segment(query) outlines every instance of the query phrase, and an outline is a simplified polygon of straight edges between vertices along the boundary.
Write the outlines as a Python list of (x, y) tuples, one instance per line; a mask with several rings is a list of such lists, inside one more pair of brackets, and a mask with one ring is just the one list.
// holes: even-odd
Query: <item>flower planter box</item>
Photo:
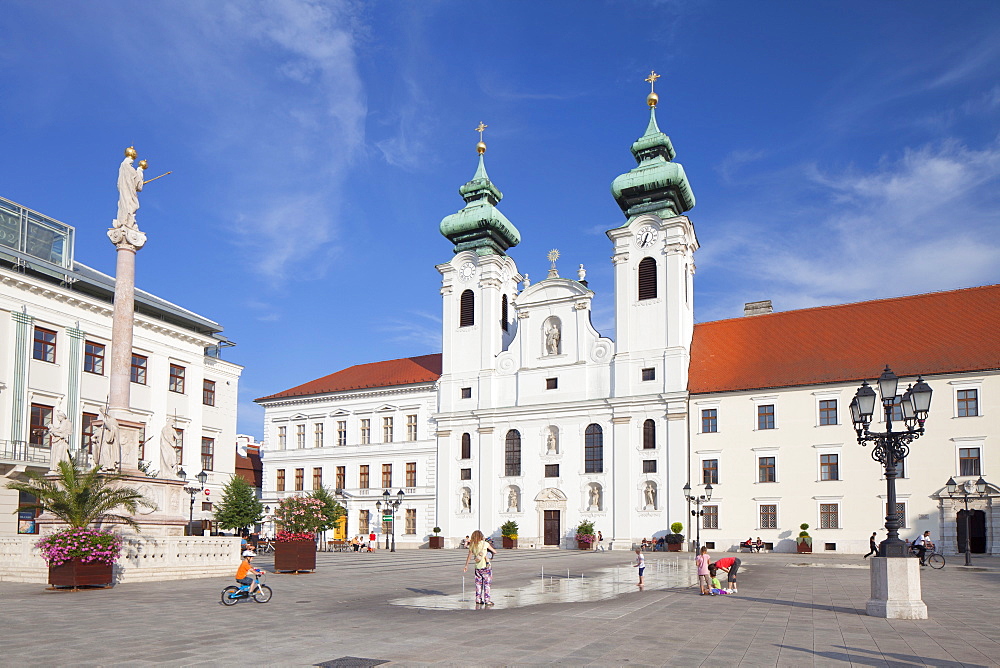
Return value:
[(316, 571), (316, 543), (312, 540), (296, 540), (285, 542), (276, 542), (274, 554), (274, 568), (276, 572)]
[(517, 549), (517, 538), (513, 538), (504, 536), (502, 538), (502, 545), (504, 549)]
[(94, 586), (106, 587), (113, 585), (113, 564), (101, 562), (84, 562), (76, 560), (71, 560), (58, 565), (49, 565), (48, 583), (55, 587), (67, 587)]
[(682, 547), (682, 543), (667, 543), (667, 552), (680, 552)]
[(578, 541), (578, 549), (583, 550), (592, 550), (594, 543), (590, 542)]
[(797, 553), (812, 553), (812, 547), (811, 542), (801, 541), (797, 543)]
[(430, 536), (429, 539), (429, 549), (444, 549), (444, 536)]

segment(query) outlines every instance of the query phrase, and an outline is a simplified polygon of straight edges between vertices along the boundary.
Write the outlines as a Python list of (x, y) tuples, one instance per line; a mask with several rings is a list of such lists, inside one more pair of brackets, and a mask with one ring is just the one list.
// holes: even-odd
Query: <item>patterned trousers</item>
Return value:
[(490, 602), (490, 593), (492, 577), (491, 566), (481, 569), (475, 569), (475, 594), (477, 603), (485, 603)]

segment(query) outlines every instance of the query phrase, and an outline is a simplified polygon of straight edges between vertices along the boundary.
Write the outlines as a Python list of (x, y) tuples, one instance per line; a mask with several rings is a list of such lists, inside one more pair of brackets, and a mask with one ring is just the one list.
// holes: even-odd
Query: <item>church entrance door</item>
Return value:
[(986, 553), (986, 516), (984, 511), (980, 510), (958, 510), (957, 517), (957, 550), (960, 554), (965, 552), (966, 529), (966, 513), (968, 513), (969, 541), (970, 553)]
[(559, 545), (561, 532), (560, 527), (560, 510), (544, 510), (544, 545)]

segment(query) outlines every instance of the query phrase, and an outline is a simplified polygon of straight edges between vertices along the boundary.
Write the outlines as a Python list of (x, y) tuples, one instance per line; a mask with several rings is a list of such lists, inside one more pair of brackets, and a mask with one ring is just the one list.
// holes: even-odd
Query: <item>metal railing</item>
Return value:
[(49, 446), (34, 445), (29, 442), (21, 441), (16, 441), (0, 440), (0, 460), (11, 461), (25, 463), (48, 463), (50, 458), (50, 450)]

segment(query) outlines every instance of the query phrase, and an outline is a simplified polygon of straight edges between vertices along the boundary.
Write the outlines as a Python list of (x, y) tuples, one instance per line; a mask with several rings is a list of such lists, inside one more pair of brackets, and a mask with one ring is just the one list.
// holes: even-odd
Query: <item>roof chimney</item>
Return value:
[(745, 303), (744, 308), (744, 316), (751, 316), (769, 314), (773, 312), (772, 304), (771, 300), (763, 300), (761, 301)]

